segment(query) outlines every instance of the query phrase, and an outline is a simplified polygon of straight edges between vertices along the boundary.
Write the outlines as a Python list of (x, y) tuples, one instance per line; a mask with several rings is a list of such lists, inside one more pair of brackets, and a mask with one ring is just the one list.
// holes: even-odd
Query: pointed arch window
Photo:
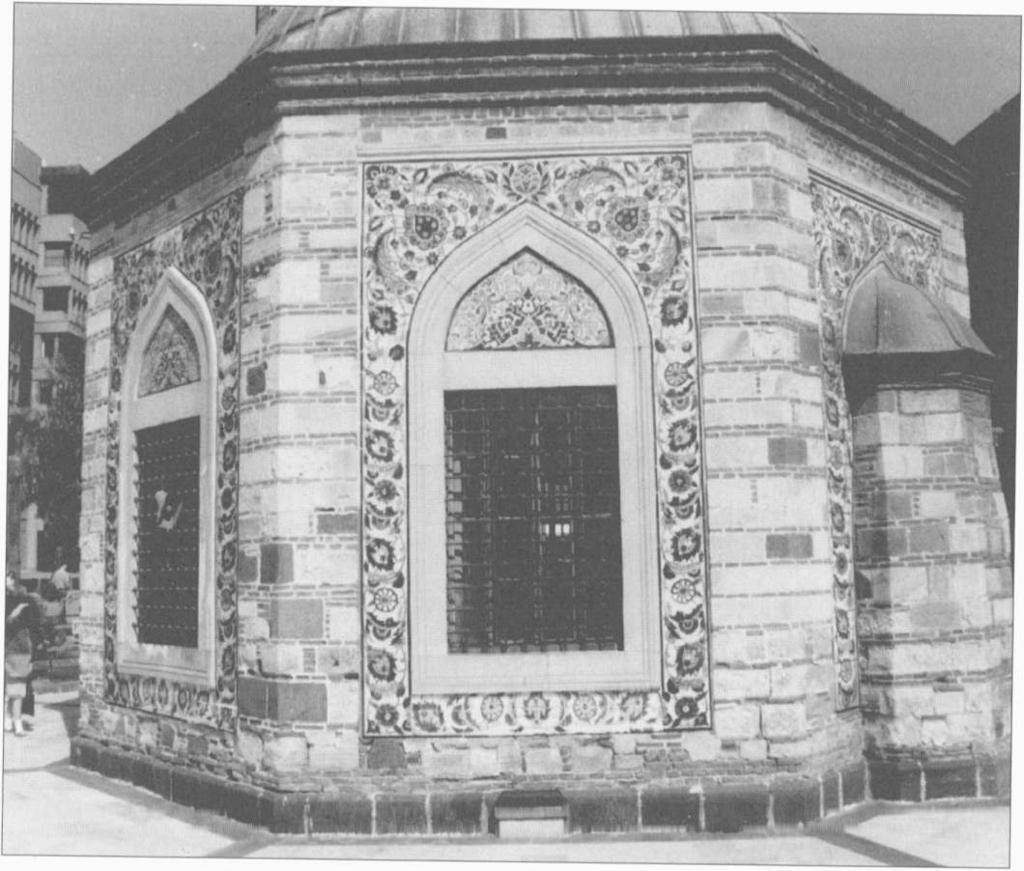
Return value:
[(216, 349), (212, 319), (200, 291), (173, 268), (166, 273), (141, 315), (126, 356), (120, 439), (120, 495), (119, 538), (127, 546), (119, 547), (118, 663), (120, 670), (175, 677), (212, 686), (214, 679), (214, 510), (216, 375)]
[(426, 309), (414, 315), (410, 341), (410, 579), (412, 682), (416, 694), (641, 687), (657, 686), (657, 589), (649, 341), (644, 312), (630, 310), (624, 294), (592, 262), (549, 239), (537, 237), (510, 251), (496, 267), (490, 251), (434, 295), (425, 289)]

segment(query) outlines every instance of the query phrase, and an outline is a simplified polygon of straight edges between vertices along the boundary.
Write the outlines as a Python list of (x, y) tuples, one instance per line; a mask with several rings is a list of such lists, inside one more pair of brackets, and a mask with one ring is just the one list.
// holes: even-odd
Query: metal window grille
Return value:
[(200, 419), (192, 417), (136, 431), (137, 603), (137, 636), (140, 643), (195, 648), (198, 642), (199, 518), (199, 457)]
[(609, 386), (445, 392), (448, 650), (452, 653), (484, 653), (623, 649), (623, 631), (616, 388)]

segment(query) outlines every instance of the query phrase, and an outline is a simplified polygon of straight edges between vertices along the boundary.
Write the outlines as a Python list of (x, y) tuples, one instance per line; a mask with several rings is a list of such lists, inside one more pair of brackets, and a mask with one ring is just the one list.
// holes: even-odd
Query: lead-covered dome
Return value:
[(816, 55), (816, 48), (782, 15), (771, 13), (608, 10), (490, 9), (395, 7), (259, 7), (258, 31), (247, 58), (270, 53), (367, 49), (395, 47), (572, 40), (616, 40), (646, 38), (698, 38), (746, 35), (777, 35)]

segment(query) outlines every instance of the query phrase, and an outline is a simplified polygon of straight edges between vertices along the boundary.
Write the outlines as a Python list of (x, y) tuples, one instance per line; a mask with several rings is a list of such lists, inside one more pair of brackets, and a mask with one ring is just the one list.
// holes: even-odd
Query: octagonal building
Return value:
[(995, 464), (989, 410), (991, 355), (971, 330), (961, 206), (970, 179), (951, 146), (828, 66), (785, 18), (774, 14), (261, 6), (251, 50), (227, 79), (95, 175), (88, 218), (93, 237), (87, 359), (82, 536), (82, 720), (72, 759), (175, 799), (285, 832), (508, 833), (524, 815), (575, 831), (792, 826), (864, 801), (1000, 794), (1008, 788), (1011, 599), (1008, 525)]

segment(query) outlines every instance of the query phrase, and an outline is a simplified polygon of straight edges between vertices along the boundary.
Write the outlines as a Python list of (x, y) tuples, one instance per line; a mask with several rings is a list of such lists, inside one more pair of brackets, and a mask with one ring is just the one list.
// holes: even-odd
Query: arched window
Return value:
[(656, 491), (649, 327), (638, 295), (630, 280), (569, 228), (526, 220), (493, 245), (483, 240), (449, 259), (425, 288), (413, 316), (409, 343), (411, 680), (415, 694), (657, 687), (658, 682)]
[(216, 392), (216, 342), (211, 316), (201, 293), (176, 270), (169, 269), (141, 314), (126, 356), (120, 438), (120, 493), (118, 590), (118, 666), (122, 671), (175, 677), (212, 686), (214, 680), (214, 570), (215, 514), (214, 508)]

